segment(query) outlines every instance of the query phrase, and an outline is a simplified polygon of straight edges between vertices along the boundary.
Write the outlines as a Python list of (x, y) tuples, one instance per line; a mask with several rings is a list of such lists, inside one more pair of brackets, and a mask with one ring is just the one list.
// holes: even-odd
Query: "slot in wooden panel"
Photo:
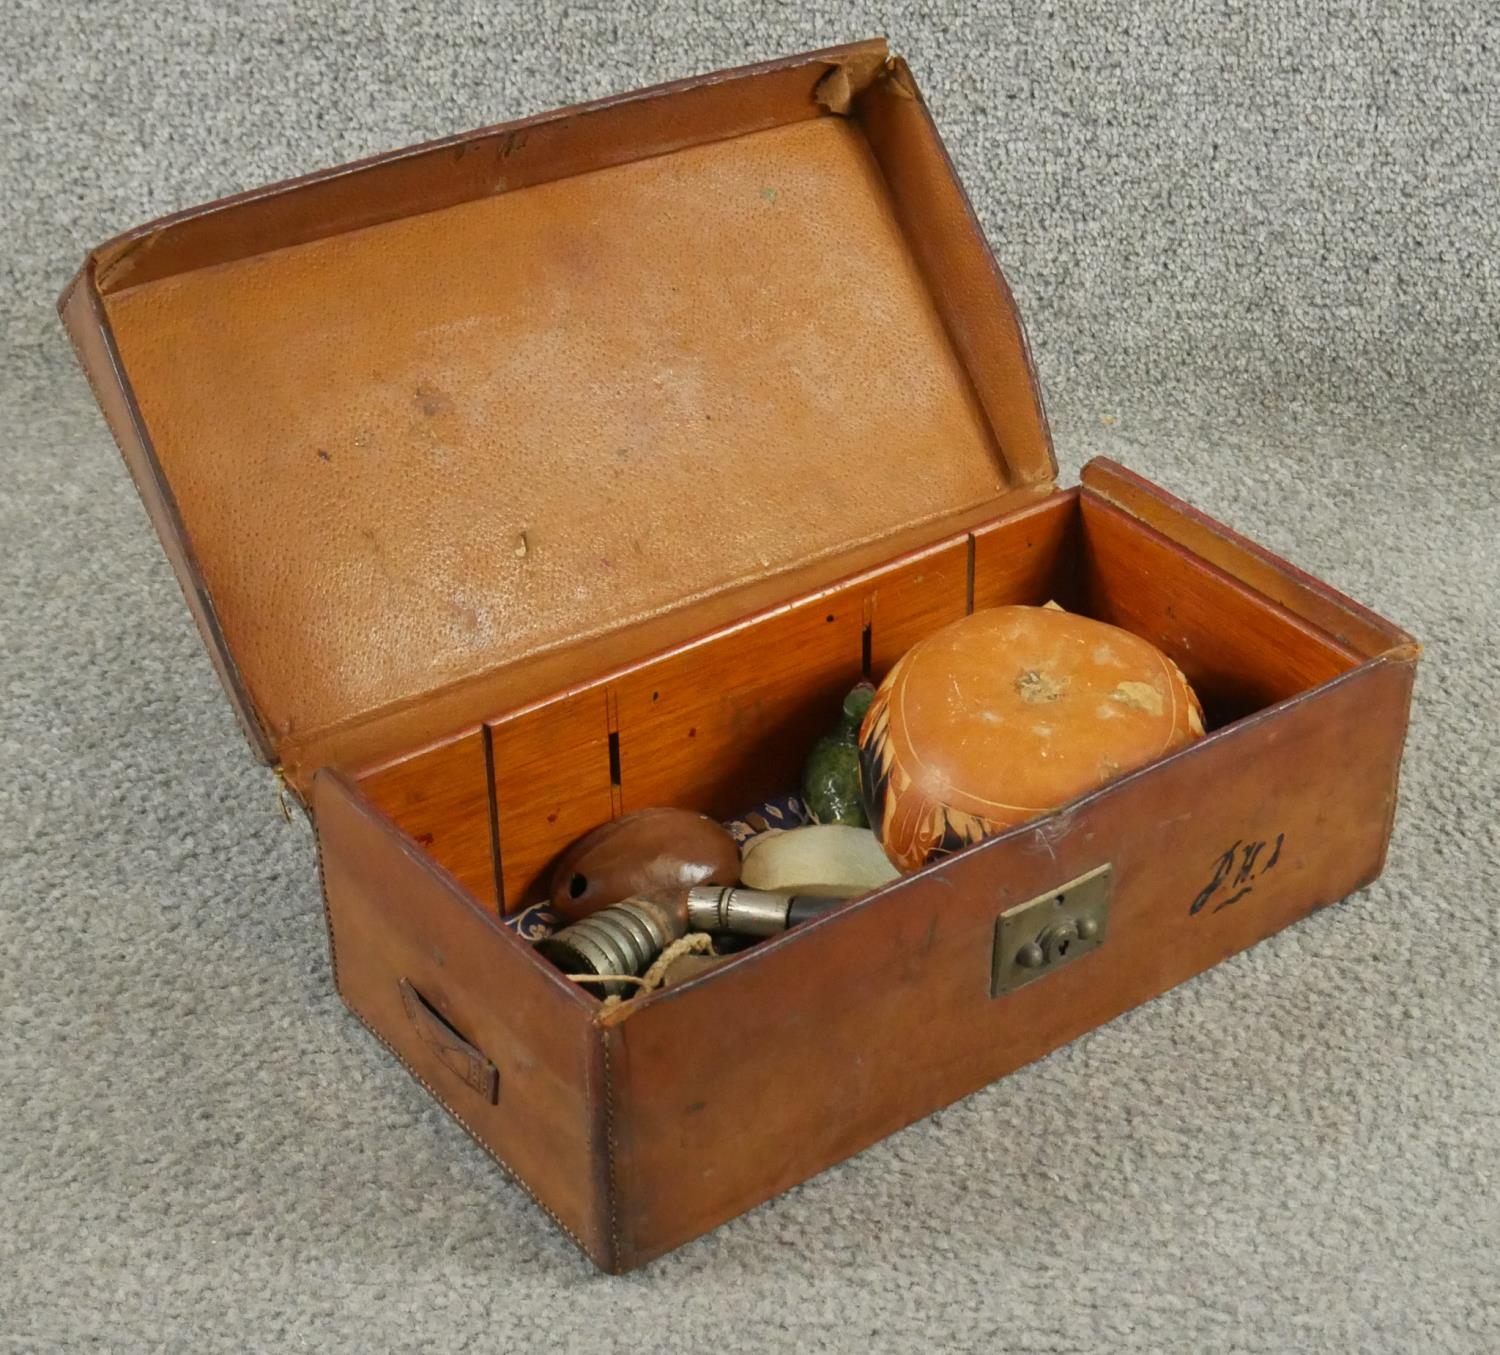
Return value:
[(476, 729), (363, 774), (358, 781), (362, 794), (487, 907), (497, 908), (496, 870), (493, 858), (490, 791), (482, 730)]
[(624, 811), (671, 804), (723, 817), (798, 787), (802, 761), (816, 738), (835, 722), (842, 696), (861, 676), (867, 627), (872, 671), (878, 677), (923, 634), (965, 613), (969, 540), (966, 534), (788, 606), (768, 612), (543, 703), (519, 710), (490, 723), (503, 907), (510, 912), (541, 895), (547, 871), (558, 854), (577, 837)]
[(1211, 727), (1304, 692), (1358, 665), (1359, 656), (1325, 632), (1113, 506), (1085, 494), (1081, 502), (1083, 580), (1088, 614), (1147, 638), (1171, 656), (1200, 695)]
[(770, 614), (667, 655), (623, 675), (616, 685), (623, 808), (628, 811), (658, 805), (686, 807), (718, 817), (730, 816), (799, 785), (801, 764), (813, 742), (836, 718), (843, 695), (861, 677), (865, 590), (845, 588)]
[(863, 583), (867, 596), (866, 612), (871, 626), (870, 676), (877, 684), (901, 656), (915, 643), (939, 628), (965, 615), (967, 608), (969, 549), (968, 533), (924, 552), (892, 569), (878, 572)]
[(555, 857), (576, 838), (615, 816), (619, 809), (618, 790), (611, 778), (609, 688), (602, 682), (507, 716), (490, 725), (504, 911), (511, 912), (543, 893), (546, 871)]
[(1081, 610), (1078, 582), (1079, 526), (1078, 491), (1074, 490), (1056, 495), (1031, 508), (976, 529), (972, 534), (974, 545), (973, 607), (978, 608), (1020, 604), (1041, 605), (1051, 600), (1070, 610)]

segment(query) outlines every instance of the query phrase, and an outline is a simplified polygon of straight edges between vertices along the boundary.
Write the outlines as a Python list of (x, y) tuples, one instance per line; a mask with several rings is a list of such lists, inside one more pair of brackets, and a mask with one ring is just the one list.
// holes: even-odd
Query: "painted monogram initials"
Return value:
[(1280, 832), (1269, 845), (1265, 840), (1236, 841), (1218, 857), (1211, 878), (1195, 898), (1189, 908), (1189, 916), (1200, 914), (1213, 900), (1218, 899), (1211, 911), (1215, 913), (1240, 901), (1253, 892), (1253, 882), (1276, 866), (1281, 856), (1286, 834)]

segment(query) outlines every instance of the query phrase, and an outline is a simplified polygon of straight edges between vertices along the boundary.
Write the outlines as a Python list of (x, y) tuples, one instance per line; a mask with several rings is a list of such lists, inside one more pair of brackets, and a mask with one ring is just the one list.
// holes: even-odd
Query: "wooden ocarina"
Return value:
[(945, 627), (907, 651), (881, 684), (860, 731), (861, 779), (871, 826), (894, 865), (908, 871), (1045, 812), (1204, 735), (1199, 701), (1175, 664), (1151, 643), (1125, 630), (1053, 608), (1011, 606), (978, 611)]
[(553, 910), (569, 923), (631, 897), (674, 894), (700, 884), (734, 885), (739, 880), (740, 851), (731, 834), (718, 822), (691, 811), (671, 808), (654, 808), (635, 812), (600, 826), (573, 844), (561, 857), (551, 877), (550, 897)]

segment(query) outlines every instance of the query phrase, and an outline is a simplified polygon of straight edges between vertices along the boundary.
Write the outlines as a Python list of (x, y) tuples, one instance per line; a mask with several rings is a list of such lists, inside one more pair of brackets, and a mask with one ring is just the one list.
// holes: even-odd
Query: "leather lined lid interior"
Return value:
[[(823, 114), (145, 280), (102, 295), (116, 350), (249, 701), (276, 749), (545, 651), (988, 504), (1050, 479), (1050, 454), (1017, 330), (1015, 371), (975, 373), (859, 120)], [(1019, 391), (1014, 426), (999, 428), (975, 381)]]

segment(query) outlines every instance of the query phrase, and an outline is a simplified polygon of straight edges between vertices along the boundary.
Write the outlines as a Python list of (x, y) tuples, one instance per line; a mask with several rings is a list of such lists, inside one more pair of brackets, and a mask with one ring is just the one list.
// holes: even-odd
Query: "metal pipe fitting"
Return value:
[(734, 887), (698, 886), (687, 890), (687, 925), (689, 930), (725, 933), (761, 937), (774, 935), (831, 909), (845, 900), (809, 895), (792, 895)]
[[(672, 910), (645, 899), (633, 899), (607, 907), (537, 942), (537, 951), (566, 973), (584, 975), (641, 976), (668, 945), (684, 933), (682, 922)], [(616, 982), (588, 983), (590, 989), (603, 995), (627, 996), (633, 985)]]

